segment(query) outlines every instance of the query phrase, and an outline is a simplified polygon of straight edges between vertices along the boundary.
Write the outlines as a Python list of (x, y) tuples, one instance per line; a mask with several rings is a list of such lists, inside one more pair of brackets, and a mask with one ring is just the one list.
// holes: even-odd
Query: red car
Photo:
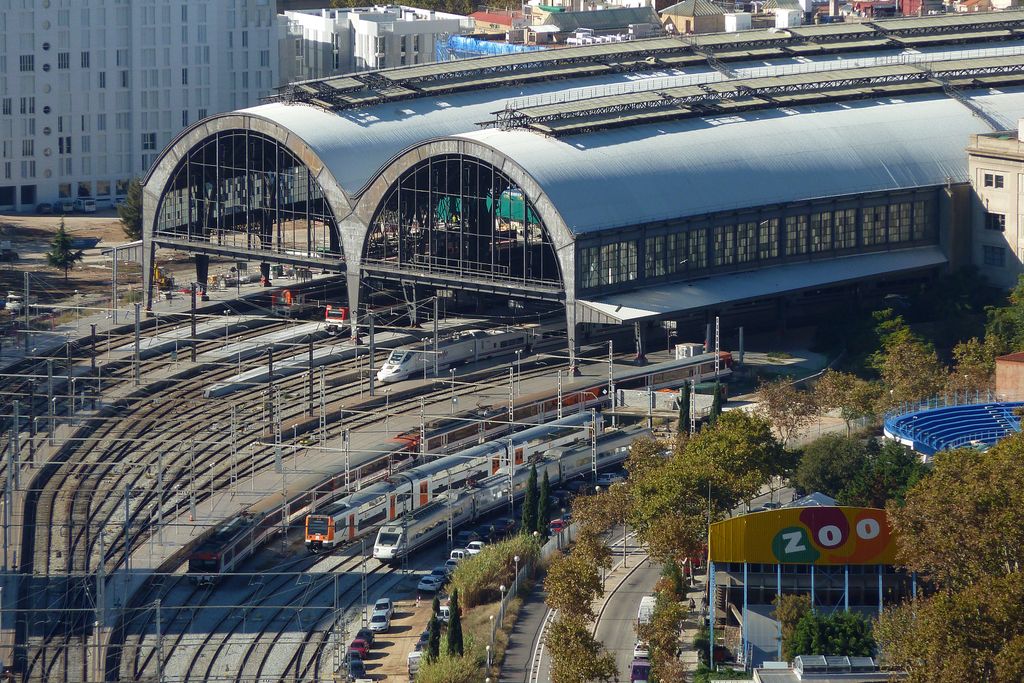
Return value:
[(549, 522), (549, 529), (553, 534), (557, 534), (562, 532), (566, 526), (564, 520), (560, 519), (556, 519)]
[(370, 649), (370, 647), (367, 641), (361, 638), (355, 638), (349, 646), (349, 653), (357, 653), (360, 659), (366, 659)]

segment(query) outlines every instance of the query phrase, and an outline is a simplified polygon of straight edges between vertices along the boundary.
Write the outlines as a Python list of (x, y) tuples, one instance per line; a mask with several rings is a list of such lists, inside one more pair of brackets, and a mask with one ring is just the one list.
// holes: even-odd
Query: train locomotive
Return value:
[(354, 539), (383, 522), (390, 521), (428, 505), (437, 497), (450, 491), (459, 491), (500, 472), (508, 471), (510, 460), (518, 467), (523, 467), (550, 449), (583, 441), (589, 444), (592, 424), (600, 435), (604, 421), (599, 413), (585, 412), (520, 431), (504, 438), (475, 446), (393, 475), (390, 481), (379, 482), (334, 503), (324, 510), (307, 516), (305, 542), (308, 549), (315, 552)]
[[(526, 329), (496, 330), (477, 330), (459, 331), (450, 336), (439, 339), (436, 351), (438, 371), (445, 370), (455, 365), (482, 360), (511, 353), (518, 349), (528, 350), (531, 333)], [(392, 351), (375, 377), (382, 383), (396, 382), (428, 373), (433, 374), (435, 351), (428, 342), (418, 345), (407, 345)]]

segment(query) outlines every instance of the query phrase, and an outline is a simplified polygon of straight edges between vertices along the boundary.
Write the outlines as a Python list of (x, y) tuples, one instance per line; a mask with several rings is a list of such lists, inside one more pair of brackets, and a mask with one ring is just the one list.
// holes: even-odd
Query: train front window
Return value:
[(409, 354), (407, 351), (393, 350), (389, 356), (386, 362), (395, 365), (399, 365), (403, 362)]
[(382, 533), (378, 540), (378, 545), (385, 546), (393, 546), (398, 543), (400, 538), (400, 534), (396, 533)]
[(215, 557), (210, 559), (189, 559), (189, 571), (194, 573), (209, 572), (216, 572), (218, 569), (218, 561)]
[(310, 517), (308, 524), (307, 530), (309, 534), (318, 534), (322, 535), (327, 533), (328, 529), (328, 521), (326, 517), (316, 516), (318, 517)]

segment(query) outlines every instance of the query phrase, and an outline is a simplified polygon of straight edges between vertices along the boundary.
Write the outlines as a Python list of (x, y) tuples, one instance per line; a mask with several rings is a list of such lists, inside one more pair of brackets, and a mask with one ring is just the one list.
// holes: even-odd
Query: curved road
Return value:
[[(619, 673), (618, 681), (629, 681), (629, 669), (633, 659), (633, 648), (636, 640), (635, 627), (638, 609), (642, 596), (651, 595), (661, 572), (661, 564), (651, 563), (644, 559), (641, 566), (633, 571), (610, 596), (597, 624), (596, 637), (615, 657)], [(638, 557), (632, 557), (631, 563), (641, 561)]]

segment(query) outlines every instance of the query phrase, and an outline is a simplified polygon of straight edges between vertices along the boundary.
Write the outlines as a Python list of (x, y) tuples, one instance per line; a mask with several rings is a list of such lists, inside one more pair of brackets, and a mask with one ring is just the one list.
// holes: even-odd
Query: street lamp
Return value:
[[(491, 645), (486, 645), (486, 665), (489, 671), (491, 665)], [(486, 680), (490, 680), (488, 677)]]
[(520, 559), (518, 555), (515, 555), (513, 559), (515, 564), (515, 582), (516, 594), (518, 591), (519, 564)]
[(518, 397), (521, 393), (521, 357), (522, 349), (516, 349), (515, 353), (516, 355), (516, 394)]
[(457, 399), (455, 393), (455, 369), (451, 367), (450, 371), (451, 403), (451, 414), (454, 415), (456, 411)]
[(492, 613), (489, 617), (491, 637), (490, 639), (492, 647), (493, 646), (495, 637), (495, 633), (494, 616)]
[(504, 618), (504, 608), (505, 606), (504, 599), (506, 588), (505, 584), (501, 584), (499, 588), (501, 596), (501, 599), (499, 605), (499, 622), (503, 624)]

